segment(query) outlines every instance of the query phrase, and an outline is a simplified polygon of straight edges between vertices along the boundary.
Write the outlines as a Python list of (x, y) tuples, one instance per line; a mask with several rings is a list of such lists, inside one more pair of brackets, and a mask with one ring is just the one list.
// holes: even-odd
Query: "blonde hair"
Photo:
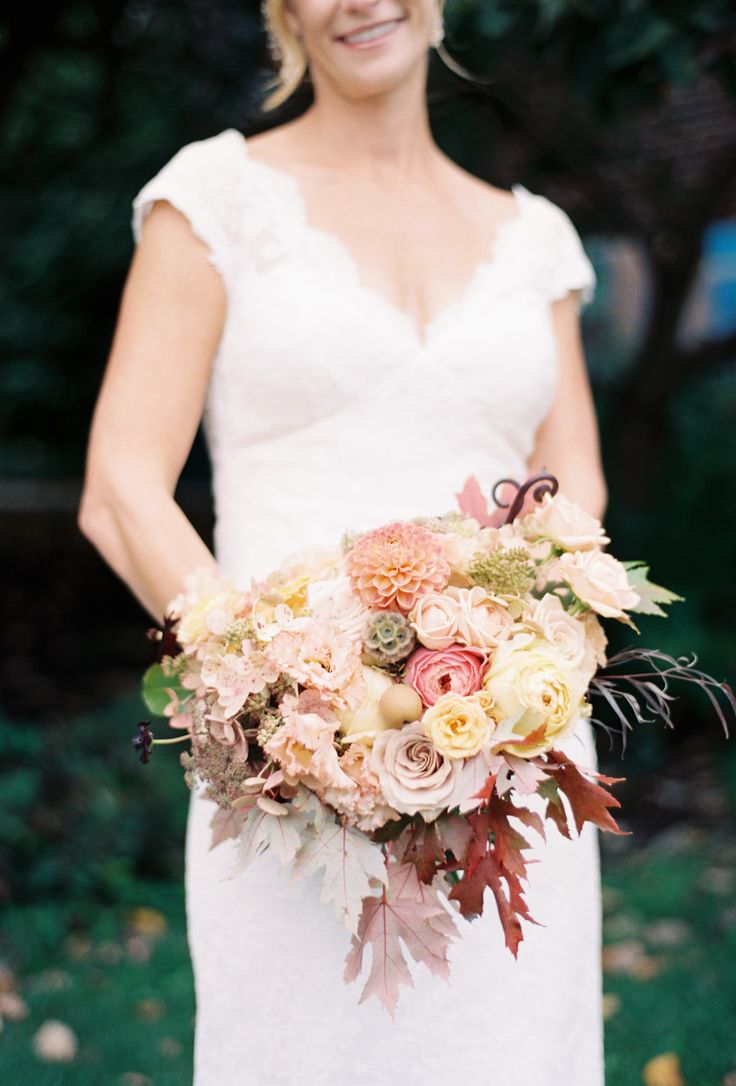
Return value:
[[(308, 61), (301, 40), (292, 33), (287, 24), (284, 14), (285, 0), (261, 0), (261, 11), (267, 35), (269, 49), (274, 62), (279, 65), (278, 71), (268, 84), (270, 90), (261, 104), (261, 111), (266, 112), (274, 109), (282, 104), (294, 93), (301, 83), (308, 69)], [(476, 78), (451, 57), (440, 42), (435, 48), (445, 64), (458, 75), (472, 80)], [(444, 10), (446, 0), (438, 0), (441, 12)]]
[(275, 109), (290, 97), (299, 86), (307, 70), (307, 58), (300, 40), (290, 31), (284, 16), (284, 0), (262, 0), (261, 9), (268, 40), (269, 49), (274, 60), (279, 66), (279, 70), (269, 83), (270, 90), (261, 105), (262, 112)]

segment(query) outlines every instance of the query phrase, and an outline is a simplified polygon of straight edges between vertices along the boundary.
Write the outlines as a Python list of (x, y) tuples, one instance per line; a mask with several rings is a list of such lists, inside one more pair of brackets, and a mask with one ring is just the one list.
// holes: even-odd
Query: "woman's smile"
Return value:
[(401, 17), (379, 23), (337, 38), (337, 40), (350, 49), (356, 50), (371, 49), (382, 45), (395, 34), (401, 24), (405, 21), (405, 17)]

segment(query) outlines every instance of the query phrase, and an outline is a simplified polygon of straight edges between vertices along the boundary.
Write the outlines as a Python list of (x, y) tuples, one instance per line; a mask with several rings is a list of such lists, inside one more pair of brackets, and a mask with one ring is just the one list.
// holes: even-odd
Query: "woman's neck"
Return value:
[(422, 175), (438, 153), (431, 130), (424, 96), (419, 97), (406, 85), (389, 95), (375, 96), (361, 101), (350, 101), (332, 94), (320, 98), (297, 120), (290, 125), (296, 146), (304, 152), (304, 160), (315, 158), (321, 165), (336, 169), (357, 170), (392, 178)]

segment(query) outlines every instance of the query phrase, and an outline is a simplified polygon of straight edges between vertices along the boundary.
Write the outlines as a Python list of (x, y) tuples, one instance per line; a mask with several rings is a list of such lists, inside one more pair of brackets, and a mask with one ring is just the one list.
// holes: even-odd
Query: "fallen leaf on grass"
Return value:
[(627, 940), (604, 946), (602, 955), (603, 971), (610, 974), (624, 974), (639, 980), (646, 981), (651, 979), (662, 971), (664, 964), (662, 959), (647, 954), (643, 943), (637, 940)]
[(675, 918), (662, 918), (644, 926), (641, 930), (648, 943), (653, 946), (678, 946), (692, 937), (692, 930), (686, 922)]
[(78, 1047), (77, 1039), (73, 1030), (63, 1022), (57, 1020), (49, 1019), (42, 1024), (36, 1032), (33, 1038), (33, 1051), (38, 1058), (46, 1062), (72, 1062), (76, 1056)]
[(128, 921), (131, 931), (137, 934), (152, 937), (158, 937), (164, 934), (167, 928), (167, 921), (165, 916), (158, 910), (148, 907), (140, 907), (132, 910)]
[(642, 1080), (645, 1086), (686, 1086), (686, 1082), (682, 1075), (679, 1058), (676, 1053), (668, 1052), (655, 1057), (647, 1062), (642, 1071)]
[(16, 985), (15, 977), (11, 969), (4, 963), (0, 963), (0, 992), (8, 992), (13, 991)]
[(28, 1007), (24, 1000), (15, 992), (2, 992), (0, 995), (0, 1018), (8, 1019), (10, 1021), (19, 1021), (25, 1019), (29, 1013)]
[(641, 922), (639, 918), (627, 913), (621, 912), (604, 917), (603, 928), (607, 940), (614, 941), (637, 937), (641, 930)]
[(156, 1046), (159, 1054), (165, 1057), (170, 1058), (178, 1057), (182, 1051), (182, 1046), (179, 1041), (172, 1037), (167, 1036), (159, 1039)]
[(700, 886), (708, 892), (721, 896), (729, 896), (732, 892), (734, 888), (734, 872), (728, 868), (714, 867), (708, 867), (703, 872), (700, 881)]
[(161, 1001), (153, 998), (140, 1001), (136, 1007), (136, 1013), (137, 1017), (145, 1021), (153, 1022), (162, 1018), (166, 1012), (166, 1005)]

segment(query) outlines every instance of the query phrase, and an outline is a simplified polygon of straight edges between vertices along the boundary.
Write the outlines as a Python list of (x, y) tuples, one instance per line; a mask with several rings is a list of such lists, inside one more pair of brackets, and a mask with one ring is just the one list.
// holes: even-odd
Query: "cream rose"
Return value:
[(451, 759), (471, 758), (478, 753), (487, 745), (496, 723), (488, 717), (477, 698), (465, 697), (449, 692), (441, 697), (423, 713), (421, 723), (425, 732), (439, 752)]
[(444, 649), (455, 643), (459, 614), (459, 608), (455, 599), (446, 593), (431, 592), (419, 598), (409, 616), (409, 620), (417, 635), (418, 641), (428, 649)]
[[(589, 708), (584, 699), (587, 685), (580, 669), (573, 667), (550, 643), (530, 632), (522, 632), (497, 647), (484, 680), (484, 686), (494, 699), (493, 713), (499, 723), (491, 739), (492, 752), (507, 751), (522, 757), (533, 757), (553, 747), (573, 730), (581, 717), (586, 715)], [(526, 737), (542, 728), (539, 738), (524, 745)]]
[(575, 553), (565, 553), (560, 556), (555, 568), (560, 577), (569, 585), (576, 596), (603, 617), (624, 619), (626, 610), (635, 607), (640, 601), (639, 595), (629, 584), (626, 568), (612, 555), (594, 550)]
[(398, 730), (382, 732), (376, 736), (371, 753), (370, 767), (377, 774), (382, 792), (387, 804), (400, 813), (411, 814), (420, 813), (425, 820), (431, 821), (443, 812), (455, 790), (461, 764), (460, 760), (447, 758), (437, 749), (426, 735), (421, 724), (417, 722)]
[(485, 650), (493, 649), (501, 640), (508, 638), (514, 621), (506, 603), (490, 594), (482, 587), (477, 585), (470, 588), (448, 586), (445, 594), (455, 601), (458, 609), (457, 632), (457, 640), (460, 644)]
[(547, 492), (538, 507), (522, 519), (520, 527), (524, 535), (530, 539), (544, 538), (550, 540), (566, 551), (586, 551), (592, 549), (597, 549), (610, 542), (599, 520), (559, 493), (553, 497)]
[(364, 698), (356, 708), (332, 709), (340, 724), (339, 730), (347, 742), (361, 741), (370, 746), (377, 734), (393, 726), (386, 722), (379, 708), (379, 703), (383, 694), (395, 684), (393, 678), (384, 670), (363, 664), (362, 669), (366, 690)]
[(548, 593), (537, 602), (526, 623), (534, 632), (539, 633), (574, 667), (581, 666), (586, 654), (586, 629), (581, 620), (574, 617), (567, 612), (558, 596)]

